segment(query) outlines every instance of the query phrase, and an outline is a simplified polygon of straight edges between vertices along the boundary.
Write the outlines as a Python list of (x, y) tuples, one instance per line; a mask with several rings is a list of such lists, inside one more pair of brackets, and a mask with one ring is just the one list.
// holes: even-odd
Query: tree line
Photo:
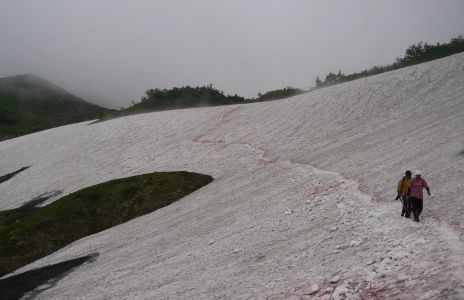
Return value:
[(133, 105), (123, 111), (132, 113), (133, 112), (187, 108), (206, 106), (213, 106), (240, 103), (246, 103), (248, 99), (237, 95), (225, 95), (223, 92), (216, 89), (211, 85), (196, 87), (187, 86), (181, 87), (175, 87), (171, 89), (151, 89), (147, 90), (139, 103), (133, 103)]
[[(208, 106), (213, 106), (233, 104), (240, 104), (274, 100), (294, 96), (305, 92), (304, 90), (288, 86), (284, 88), (266, 92), (262, 94), (259, 92), (256, 98), (247, 98), (236, 95), (226, 95), (221, 91), (215, 88), (211, 85), (196, 87), (187, 86), (181, 87), (175, 87), (171, 89), (160, 89), (156, 88), (147, 90), (138, 103), (134, 101), (130, 107), (121, 109), (116, 115), (122, 115), (142, 112)], [(407, 48), (403, 57), (399, 58), (392, 64), (384, 66), (375, 66), (367, 70), (355, 73), (345, 75), (340, 71), (337, 73), (329, 72), (322, 81), (318, 76), (316, 79), (316, 88), (341, 83), (413, 65), (440, 58), (464, 51), (464, 37), (461, 35), (452, 39), (447, 43), (430, 44), (422, 42), (412, 45)]]
[(285, 88), (266, 92), (265, 94), (258, 93), (257, 98), (247, 98), (236, 95), (225, 95), (224, 92), (215, 88), (211, 85), (196, 87), (187, 86), (181, 87), (175, 87), (171, 89), (160, 89), (156, 88), (147, 90), (138, 103), (133, 102), (131, 106), (127, 108), (121, 108), (117, 114), (129, 114), (150, 111), (156, 111), (174, 109), (224, 105), (235, 104), (240, 104), (280, 99), (293, 96), (304, 92), (303, 90), (295, 88), (289, 86)]
[(360, 78), (374, 75), (393, 70), (441, 58), (457, 53), (464, 52), (464, 37), (460, 34), (459, 36), (450, 40), (450, 42), (442, 44), (438, 43), (434, 45), (422, 42), (412, 45), (407, 48), (403, 57), (397, 58), (395, 62), (392, 64), (384, 66), (375, 66), (370, 69), (359, 72), (346, 75), (340, 71), (337, 73), (329, 72), (326, 76), (324, 80), (322, 80), (317, 76), (315, 82), (316, 88), (354, 80)]

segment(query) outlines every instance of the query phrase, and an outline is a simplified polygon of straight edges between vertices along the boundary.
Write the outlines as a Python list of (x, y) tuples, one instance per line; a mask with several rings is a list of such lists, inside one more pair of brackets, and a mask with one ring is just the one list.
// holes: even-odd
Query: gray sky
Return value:
[(258, 93), (289, 86), (306, 89), (314, 85), (315, 76), (324, 77), (329, 71), (356, 72), (373, 66), (392, 63), (396, 57), (402, 56), (408, 46), (419, 41), (430, 42), (446, 42), (464, 32), (464, 0), (343, 0), (336, 1), (264, 0), (70, 0), (0, 0), (0, 77), (28, 73), (38, 75), (91, 102), (114, 108), (130, 105), (131, 100), (138, 101), (147, 89), (189, 85), (193, 86), (210, 84), (226, 93), (252, 97)]

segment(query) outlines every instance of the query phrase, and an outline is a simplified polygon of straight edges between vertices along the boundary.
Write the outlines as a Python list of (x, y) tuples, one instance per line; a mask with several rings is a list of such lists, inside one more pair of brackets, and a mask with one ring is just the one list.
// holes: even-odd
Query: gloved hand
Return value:
[(431, 196), (431, 194), (429, 190), (427, 190), (428, 196)]
[(398, 193), (395, 199), (395, 200), (399, 200), (400, 196), (400, 194)]

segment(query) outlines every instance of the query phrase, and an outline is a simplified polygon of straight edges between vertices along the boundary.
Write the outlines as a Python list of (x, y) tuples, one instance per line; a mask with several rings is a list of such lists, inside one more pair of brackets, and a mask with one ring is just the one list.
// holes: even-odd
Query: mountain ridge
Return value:
[(41, 77), (30, 74), (24, 74), (13, 76), (0, 78), (0, 141), (43, 130), (73, 123), (100, 118), (111, 110), (99, 106), (91, 103), (70, 93), (64, 89), (52, 83)]

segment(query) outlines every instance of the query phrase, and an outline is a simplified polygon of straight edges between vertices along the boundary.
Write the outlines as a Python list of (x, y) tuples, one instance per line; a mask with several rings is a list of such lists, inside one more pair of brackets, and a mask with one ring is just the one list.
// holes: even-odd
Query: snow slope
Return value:
[[(172, 205), (124, 224), (80, 240), (53, 254), (17, 271), (22, 271), (96, 252), (100, 253), (96, 261), (81, 266), (37, 297), (43, 299), (302, 299), (310, 298), (357, 299), (367, 298), (410, 299), (464, 298), (464, 194), (462, 178), (464, 174), (464, 53), (447, 58), (315, 91), (280, 101), (243, 105), (171, 111), (137, 115), (90, 125), (83, 123), (66, 126), (6, 141), (0, 143), (0, 174), (6, 174), (27, 165), (32, 167), (0, 185), (0, 209), (13, 208), (43, 193), (60, 190), (65, 194), (111, 179), (155, 171), (180, 170), (199, 172), (212, 175), (215, 181)], [(431, 188), (432, 197), (426, 197), (420, 224), (400, 217), (400, 202), (394, 201), (396, 184), (406, 169), (420, 168)]]

